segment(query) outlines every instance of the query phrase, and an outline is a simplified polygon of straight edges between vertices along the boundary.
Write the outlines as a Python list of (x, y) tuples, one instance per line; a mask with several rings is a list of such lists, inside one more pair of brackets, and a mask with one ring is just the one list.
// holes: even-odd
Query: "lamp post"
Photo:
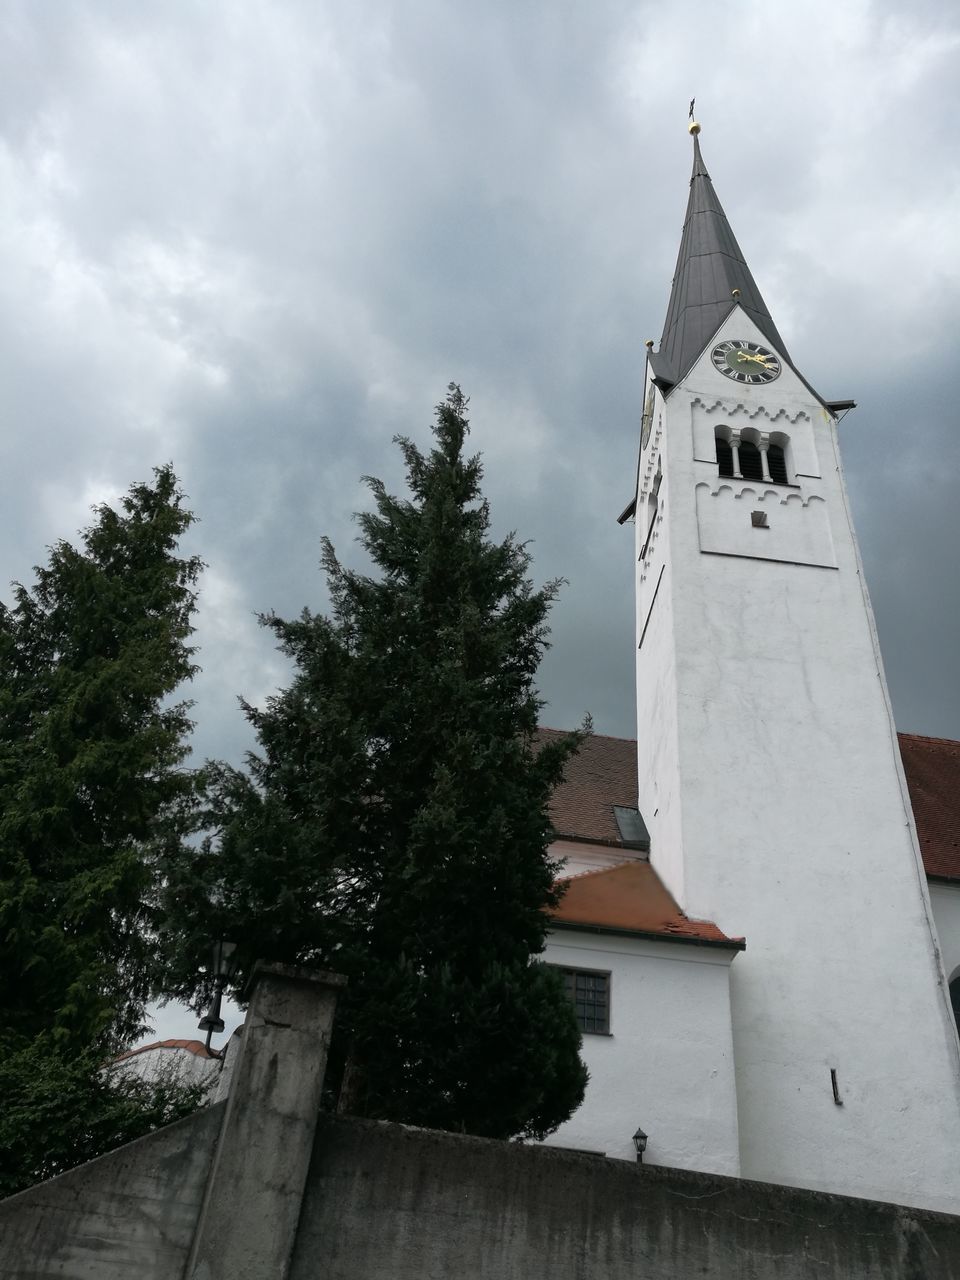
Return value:
[(642, 1165), (642, 1157), (647, 1145), (648, 1136), (639, 1126), (633, 1136), (633, 1141), (637, 1154), (637, 1163)]
[(221, 1033), (225, 1025), (221, 1015), (221, 1004), (224, 987), (234, 971), (236, 944), (220, 939), (214, 944), (212, 971), (215, 983), (214, 997), (210, 1008), (198, 1024), (199, 1029), (207, 1032), (205, 1044), (206, 1049), (214, 1056), (220, 1056), (218, 1051), (211, 1050), (211, 1039), (214, 1032)]

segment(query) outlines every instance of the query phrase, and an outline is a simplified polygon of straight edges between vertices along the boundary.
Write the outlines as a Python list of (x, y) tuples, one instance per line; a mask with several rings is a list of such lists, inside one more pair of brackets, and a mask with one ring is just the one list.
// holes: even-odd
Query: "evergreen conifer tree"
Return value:
[(97, 1074), (105, 1061), (142, 1028), (145, 1002), (156, 977), (155, 913), (161, 866), (195, 819), (198, 779), (184, 768), (189, 704), (168, 699), (195, 672), (189, 640), (200, 561), (177, 556), (178, 541), (192, 522), (169, 466), (156, 471), (153, 483), (135, 484), (117, 509), (102, 505), (78, 548), (60, 541), (30, 588), (16, 584), (11, 608), (0, 606), (0, 1053), (3, 1093), (1, 1185), (7, 1189), (96, 1152), (96, 1133), (131, 1136), (144, 1130), (144, 1119), (129, 1098), (118, 1100)]
[(247, 706), (261, 745), (248, 774), (220, 769), (216, 837), (170, 881), (171, 927), (180, 933), (182, 993), (190, 996), (210, 911), (240, 946), (241, 971), (259, 957), (343, 970), (350, 983), (335, 1024), (350, 1109), (371, 1116), (498, 1137), (546, 1134), (569, 1116), (581, 1099), (586, 1078), (575, 1015), (554, 971), (534, 960), (544, 948), (548, 907), (558, 901), (547, 805), (577, 735), (537, 747), (538, 699), (533, 680), (547, 642), (547, 617), (559, 583), (534, 590), (528, 578), (530, 555), (514, 537), (492, 541), (479, 457), (465, 458), (466, 400), (454, 385), (437, 411), (434, 448), (427, 454), (400, 438), (410, 496), (392, 497), (380, 481), (367, 478), (376, 509), (359, 515), (362, 542), (377, 570), (375, 577), (345, 569), (327, 542), (323, 557), (332, 603), (331, 616), (265, 617), (296, 669), (291, 685), (260, 710)]

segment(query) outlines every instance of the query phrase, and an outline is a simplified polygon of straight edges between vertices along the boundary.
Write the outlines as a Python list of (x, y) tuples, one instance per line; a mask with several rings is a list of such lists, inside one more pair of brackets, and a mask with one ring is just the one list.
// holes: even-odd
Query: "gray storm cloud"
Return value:
[(697, 93), (704, 155), (741, 246), (798, 366), (827, 398), (855, 397), (861, 406), (841, 427), (845, 465), (900, 728), (960, 738), (956, 549), (960, 521), (951, 485), (960, 460), (953, 392), (960, 264), (960, 174), (947, 134), (957, 106), (960, 17), (938, 6), (809, 3), (793, 6), (637, 3), (444, 5), (179, 2), (158, 6), (8, 3), (0, 20), (0, 387), (2, 391), (0, 576), (23, 577), (53, 539), (74, 534), (90, 506), (170, 458), (202, 519), (192, 541), (208, 563), (198, 635), (197, 752), (238, 758), (250, 742), (235, 696), (261, 699), (285, 677), (254, 612), (324, 605), (318, 538), (328, 532), (348, 562), (364, 472), (402, 483), (394, 433), (425, 439), (433, 406), (453, 378), (472, 396), (473, 443), (483, 454), (497, 527), (532, 539), (537, 577), (566, 577), (541, 682), (550, 724), (569, 725), (591, 710), (600, 732), (633, 735), (632, 541), (614, 520), (630, 496), (636, 456), (643, 339), (659, 335), (679, 239), (690, 161), (685, 105)]

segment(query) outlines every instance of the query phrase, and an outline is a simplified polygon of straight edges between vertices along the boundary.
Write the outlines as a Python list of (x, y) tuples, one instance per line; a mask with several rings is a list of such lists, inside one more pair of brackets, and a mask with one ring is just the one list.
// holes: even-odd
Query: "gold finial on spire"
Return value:
[(695, 98), (691, 98), (688, 113), (688, 132), (695, 136), (699, 134), (701, 130), (701, 126), (694, 118)]

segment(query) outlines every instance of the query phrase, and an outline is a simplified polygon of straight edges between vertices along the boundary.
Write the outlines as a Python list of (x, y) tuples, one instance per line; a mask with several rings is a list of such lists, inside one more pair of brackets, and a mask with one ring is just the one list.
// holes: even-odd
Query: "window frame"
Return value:
[[(608, 969), (598, 969), (554, 963), (550, 967), (556, 969), (564, 980), (569, 974), (572, 980), (570, 992), (566, 988), (566, 981), (564, 982), (565, 992), (570, 998), (581, 1034), (611, 1037), (612, 985), (612, 971)], [(581, 1024), (580, 1015), (577, 1009), (576, 990), (576, 980), (578, 976), (605, 979), (605, 1029), (599, 1030), (585, 1027)]]
[[(742, 481), (749, 484), (763, 484), (783, 488), (799, 488), (793, 468), (790, 435), (780, 431), (762, 432), (753, 427), (733, 428), (724, 422), (714, 428), (714, 454), (718, 480)], [(748, 470), (759, 470), (760, 474), (744, 474), (744, 458), (748, 459)], [(730, 458), (721, 458), (721, 452), (730, 452)], [(732, 466), (734, 450), (737, 456), (736, 464)], [(706, 458), (696, 457), (696, 461), (706, 461)]]
[[(758, 443), (751, 439), (741, 437), (738, 446), (738, 456), (740, 464), (740, 476), (746, 483), (764, 483), (762, 452)], [(745, 459), (749, 465), (745, 468)], [(754, 473), (748, 475), (748, 470)]]
[[(734, 479), (733, 449), (729, 438), (716, 432), (715, 437), (715, 451), (718, 477), (722, 479)], [(721, 445), (727, 456), (721, 459)], [(728, 465), (729, 469), (725, 470), (724, 465)]]
[[(777, 441), (769, 441), (767, 448), (767, 464), (772, 484), (782, 487), (790, 485), (786, 448)], [(777, 470), (782, 473), (783, 478), (774, 477), (773, 450), (777, 450)]]

